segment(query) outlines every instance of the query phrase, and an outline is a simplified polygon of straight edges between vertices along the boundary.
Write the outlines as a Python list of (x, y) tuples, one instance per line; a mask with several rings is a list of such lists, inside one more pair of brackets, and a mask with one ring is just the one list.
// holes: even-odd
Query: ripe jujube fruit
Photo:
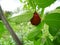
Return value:
[(38, 13), (35, 11), (31, 20), (30, 19), (31, 24), (37, 26), (41, 21), (41, 19)]

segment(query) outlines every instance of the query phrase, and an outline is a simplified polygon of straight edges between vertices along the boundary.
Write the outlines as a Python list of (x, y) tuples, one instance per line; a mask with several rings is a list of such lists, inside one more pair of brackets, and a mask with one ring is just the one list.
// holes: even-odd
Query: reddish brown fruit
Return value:
[(36, 25), (35, 26), (39, 24), (41, 22), (41, 18), (40, 18), (38, 13), (35, 11), (33, 16), (31, 20), (30, 20), (32, 25)]

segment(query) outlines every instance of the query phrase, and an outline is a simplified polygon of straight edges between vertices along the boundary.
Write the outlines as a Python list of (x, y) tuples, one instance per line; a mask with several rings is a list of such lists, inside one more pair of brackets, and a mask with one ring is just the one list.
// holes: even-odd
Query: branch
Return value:
[(17, 44), (18, 45), (22, 45), (21, 41), (19, 39), (13, 30), (12, 27), (11, 27), (6, 19), (6, 18), (3, 13), (1, 6), (0, 7), (0, 17), (6, 27), (10, 33), (13, 38)]

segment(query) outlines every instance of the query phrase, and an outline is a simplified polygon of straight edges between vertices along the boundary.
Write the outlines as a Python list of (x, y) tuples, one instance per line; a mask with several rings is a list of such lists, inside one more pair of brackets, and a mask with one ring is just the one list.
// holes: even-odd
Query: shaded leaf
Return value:
[(44, 8), (50, 5), (55, 1), (57, 0), (37, 0), (37, 3), (39, 7)]
[(60, 13), (53, 13), (51, 14), (47, 14), (45, 18), (45, 22), (49, 25), (49, 31), (54, 37), (58, 31), (59, 31), (60, 27), (59, 23), (60, 25)]
[(53, 41), (54, 45), (60, 45), (60, 30), (59, 32), (56, 36), (56, 37)]
[(47, 37), (46, 41), (44, 45), (53, 45), (52, 41)]
[(56, 8), (56, 9), (60, 9), (60, 6)]

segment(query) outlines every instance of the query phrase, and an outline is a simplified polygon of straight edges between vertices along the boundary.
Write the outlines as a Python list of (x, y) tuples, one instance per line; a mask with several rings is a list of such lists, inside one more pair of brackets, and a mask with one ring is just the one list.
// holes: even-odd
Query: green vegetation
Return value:
[[(55, 10), (45, 14), (44, 13), (45, 8), (49, 6), (55, 2), (57, 0), (24, 0), (26, 1), (20, 0), (21, 3), (24, 3), (23, 11), (26, 10), (26, 12), (24, 12), (21, 14), (17, 16), (13, 17), (11, 17), (12, 15), (12, 13), (6, 12), (8, 13), (4, 13), (6, 17), (6, 18), (10, 25), (14, 30), (14, 31), (17, 35), (18, 37), (21, 41), (21, 43), (22, 41), (24, 45), (60, 45), (60, 8), (56, 8)], [(0, 21), (0, 45), (15, 45), (16, 44), (11, 35), (10, 34), (10, 33), (5, 26), (2, 21), (1, 19)], [(33, 16), (33, 14), (36, 10), (39, 14), (39, 15), (41, 18), (41, 23), (36, 26), (32, 25), (30, 21), (30, 20)], [(41, 13), (38, 12), (40, 9), (41, 8), (42, 8)], [(37, 6), (37, 10), (36, 8)], [(8, 15), (10, 16), (7, 16)]]

